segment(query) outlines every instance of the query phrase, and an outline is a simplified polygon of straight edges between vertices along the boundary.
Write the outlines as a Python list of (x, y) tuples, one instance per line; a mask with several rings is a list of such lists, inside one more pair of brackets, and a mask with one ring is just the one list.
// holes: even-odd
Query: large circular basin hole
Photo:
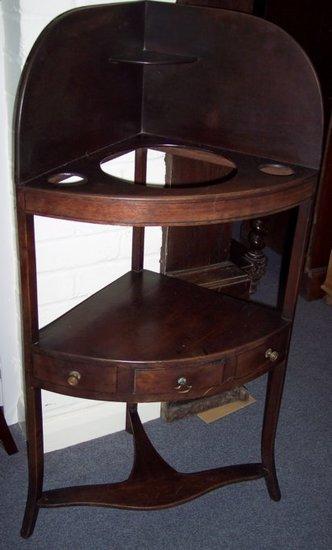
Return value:
[(62, 186), (71, 186), (80, 185), (86, 183), (87, 180), (86, 177), (78, 173), (68, 172), (61, 172), (63, 173), (58, 173), (53, 175), (48, 178), (48, 182), (55, 185)]
[[(222, 156), (206, 150), (172, 145), (161, 145), (144, 149), (138, 148), (134, 150), (122, 152), (115, 156), (105, 158), (100, 163), (101, 170), (107, 174), (128, 183), (137, 184), (157, 188), (187, 188), (213, 185), (229, 179), (236, 173), (236, 166), (232, 160)], [(143, 153), (143, 158), (145, 150), (147, 155), (146, 174), (143, 178), (142, 173), (135, 179), (135, 153)]]
[(275, 163), (266, 163), (268, 164), (263, 164), (259, 166), (259, 170), (264, 173), (269, 175), (280, 176), (289, 176), (294, 174), (294, 170), (290, 167), (286, 165)]

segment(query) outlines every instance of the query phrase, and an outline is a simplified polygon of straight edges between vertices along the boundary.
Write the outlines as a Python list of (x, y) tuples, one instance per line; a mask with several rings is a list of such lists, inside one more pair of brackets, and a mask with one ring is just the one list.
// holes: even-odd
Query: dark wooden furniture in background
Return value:
[(14, 454), (18, 451), (17, 447), (9, 429), (3, 412), (3, 408), (4, 407), (0, 406), (0, 440), (3, 444), (4, 448), (9, 455)]
[[(16, 180), (23, 311), (29, 477), (27, 505), (21, 535), (28, 538), (33, 531), (39, 508), (75, 505), (95, 505), (148, 510), (174, 506), (229, 483), (264, 478), (271, 499), (281, 499), (274, 461), (274, 444), (292, 326), (303, 261), (311, 209), (321, 157), (322, 127), (321, 96), (314, 71), (303, 53), (288, 35), (266, 21), (233, 12), (152, 2), (138, 2), (75, 9), (59, 17), (48, 26), (37, 41), (27, 61), (19, 87), (16, 114)], [(197, 226), (255, 219), (289, 209), (297, 213), (286, 285), (281, 287), (277, 308), (230, 296), (175, 278), (144, 270), (144, 226)], [(268, 372), (260, 462), (229, 466), (192, 474), (177, 472), (162, 459), (146, 436), (137, 413), (137, 403), (185, 399), (213, 395), (247, 382)], [(127, 402), (127, 431), (134, 435), (135, 455), (132, 472), (125, 482), (43, 490), (43, 427), (41, 403), (41, 389), (78, 397)], [(133, 225), (133, 269), (42, 329), (38, 327), (37, 289), (34, 232), (34, 215), (99, 223)], [(147, 148), (161, 148), (230, 169), (224, 175), (203, 182), (174, 181), (162, 188), (144, 184)], [(100, 169), (100, 162), (131, 150), (136, 151), (135, 183), (109, 176)], [(271, 63), (270, 51), (275, 51), (275, 63)]]
[(323, 290), (321, 287), (325, 280), (327, 273), (330, 255), (332, 250), (332, 116), (330, 116), (330, 127), (326, 142), (325, 154), (318, 191), (316, 205), (305, 266), (304, 275), (302, 282), (302, 291), (305, 297), (309, 300), (316, 299), (322, 296)]

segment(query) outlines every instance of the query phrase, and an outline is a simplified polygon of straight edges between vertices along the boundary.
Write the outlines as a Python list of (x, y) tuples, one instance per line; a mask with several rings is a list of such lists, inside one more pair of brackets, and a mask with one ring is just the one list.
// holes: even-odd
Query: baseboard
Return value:
[[(125, 429), (125, 403), (106, 402), (94, 403), (90, 405), (83, 403), (79, 408), (63, 407), (59, 413), (50, 415), (44, 414), (44, 449), (46, 453), (64, 448), (117, 432)], [(139, 405), (139, 411), (142, 422), (152, 420), (160, 417), (160, 403), (145, 403)], [(25, 426), (21, 424), (23, 434), (25, 431)]]

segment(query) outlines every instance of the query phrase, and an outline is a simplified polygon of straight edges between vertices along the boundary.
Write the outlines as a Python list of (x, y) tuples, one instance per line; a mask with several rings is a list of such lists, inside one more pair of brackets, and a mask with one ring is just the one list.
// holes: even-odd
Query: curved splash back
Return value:
[(262, 19), (236, 12), (153, 2), (136, 2), (81, 8), (63, 14), (48, 25), (37, 41), (27, 61), (21, 81), (17, 103), (16, 148), (16, 180), (21, 183), (57, 167), (140, 133), (190, 140), (197, 145), (205, 144), (268, 158), (281, 162), (317, 168), (319, 164), (322, 135), (322, 109), (320, 92), (315, 73), (305, 54), (290, 36), (274, 25)]

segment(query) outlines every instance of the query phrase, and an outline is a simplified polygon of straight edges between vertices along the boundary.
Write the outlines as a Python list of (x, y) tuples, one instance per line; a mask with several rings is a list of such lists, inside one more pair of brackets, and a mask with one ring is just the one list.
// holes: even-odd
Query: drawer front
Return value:
[(105, 392), (114, 393), (116, 390), (117, 376), (117, 368), (103, 364), (98, 365), (86, 363), (82, 361), (75, 361), (71, 362), (40, 354), (34, 354), (33, 361), (33, 373), (34, 377), (50, 386), (50, 385), (61, 386), (71, 390), (75, 395), (75, 391), (85, 390), (91, 392)]
[(168, 394), (182, 399), (186, 394), (190, 399), (190, 394), (202, 390), (212, 387), (218, 386), (222, 383), (224, 376), (225, 365), (223, 361), (219, 361), (218, 363), (196, 367), (174, 367), (146, 369), (138, 369), (135, 371), (134, 390), (135, 394), (145, 394), (149, 395), (164, 394)]
[(252, 349), (242, 353), (237, 356), (236, 378), (241, 378), (248, 376), (265, 367), (279, 362), (283, 360), (285, 356), (288, 333), (288, 329), (269, 338), (262, 344)]

